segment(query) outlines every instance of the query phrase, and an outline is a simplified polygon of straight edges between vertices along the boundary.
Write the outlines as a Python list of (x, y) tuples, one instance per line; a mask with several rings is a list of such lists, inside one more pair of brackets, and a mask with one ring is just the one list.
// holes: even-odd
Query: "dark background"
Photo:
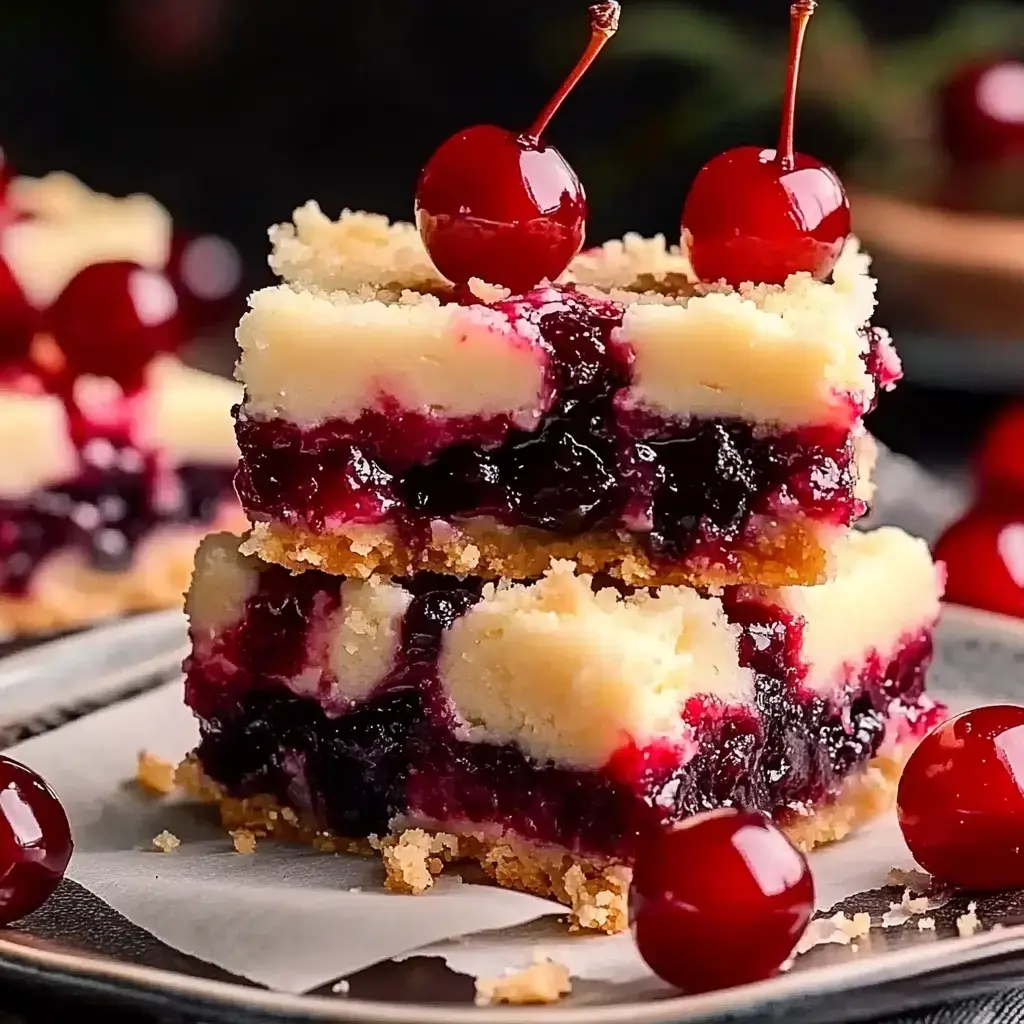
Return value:
[[(570, 66), (586, 38), (586, 0), (97, 0), (3, 0), (0, 16), (0, 140), (17, 168), (31, 174), (64, 167), (103, 191), (151, 191), (182, 222), (231, 237), (258, 266), (265, 250), (265, 225), (286, 217), (295, 204), (315, 196), (332, 215), (343, 205), (409, 218), (417, 171), (436, 145), (456, 129), (483, 121), (525, 127)], [(645, 152), (642, 175), (628, 173), (643, 127), (694, 87), (694, 72), (673, 62), (617, 59), (613, 42), (554, 123), (550, 136), (575, 166), (590, 191), (594, 240), (631, 230), (675, 232), (687, 184), (702, 160), (732, 142), (774, 141), (775, 125), (727, 123), (706, 150), (664, 160)], [(872, 34), (884, 39), (928, 31), (948, 5), (942, 2), (901, 3), (890, 0), (854, 0)], [(787, 0), (724, 0), (702, 6), (731, 15), (754, 35), (786, 32)], [(799, 147), (841, 164), (846, 143), (810, 112), (800, 124)], [(624, 0), (623, 23), (638, 0)]]
[[(242, 250), (249, 288), (266, 282), (266, 225), (287, 218), (295, 205), (315, 197), (332, 217), (345, 205), (409, 219), (417, 171), (438, 143), (456, 129), (485, 120), (510, 127), (527, 125), (574, 61), (586, 38), (586, 0), (24, 0), (3, 0), (0, 4), (0, 140), (16, 170), (33, 175), (65, 168), (104, 192), (152, 192), (187, 228), (223, 234)], [(773, 143), (778, 117), (714, 117), (715, 127), (687, 148), (667, 144), (665, 129), (708, 113), (699, 108), (699, 72), (675, 60), (622, 59), (613, 42), (553, 124), (548, 136), (570, 159), (587, 187), (591, 204), (590, 237), (593, 242), (631, 230), (674, 236), (687, 185), (703, 160), (734, 143)], [(923, 444), (968, 445), (997, 398), (922, 391), (907, 384), (884, 404), (875, 429), (894, 445), (917, 454)], [(951, 5), (943, 1), (851, 0), (874, 40), (901, 40), (931, 31)], [(798, 147), (844, 168), (857, 144), (827, 114), (804, 102), (798, 125)], [(787, 0), (723, 0), (703, 7), (731, 17), (755, 39), (783, 40), (787, 29)], [(642, 1), (623, 0), (623, 24)]]

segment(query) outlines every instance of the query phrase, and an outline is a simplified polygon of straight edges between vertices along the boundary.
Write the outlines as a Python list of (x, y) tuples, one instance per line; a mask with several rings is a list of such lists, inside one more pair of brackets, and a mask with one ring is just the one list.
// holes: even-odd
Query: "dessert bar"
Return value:
[(848, 536), (835, 547), (836, 578), (809, 588), (734, 587), (711, 596), (686, 587), (634, 588), (608, 577), (579, 574), (571, 562), (556, 562), (540, 579), (498, 583), (421, 573), (405, 578), (344, 579), (312, 570), (298, 575), (239, 553), (239, 538), (222, 533), (203, 541), (188, 602), (193, 650), (187, 663), (186, 700), (200, 721), (201, 739), (190, 766), (207, 793), (217, 793), (228, 824), (343, 849), (371, 841), (384, 851), (391, 888), (418, 892), (448, 860), (476, 860), (500, 883), (567, 901), (578, 925), (614, 931), (624, 926), (623, 895), (636, 842), (645, 829), (729, 804), (772, 813), (804, 849), (842, 836), (860, 820), (888, 805), (903, 758), (943, 712), (923, 691), (941, 592), (941, 576), (924, 543), (888, 528)]
[(578, 255), (559, 281), (515, 296), (477, 281), (456, 289), (434, 271), (415, 227), (348, 211), (332, 222), (310, 203), (273, 232), (272, 266), (284, 283), (255, 293), (238, 330), (245, 397), (237, 412), (238, 492), (255, 527), (245, 550), (298, 570), (312, 568), (354, 577), (432, 570), (487, 578), (539, 576), (554, 557), (640, 585), (683, 583), (702, 585), (816, 583), (828, 578), (834, 546), (867, 507), (874, 450), (862, 418), (901, 374), (888, 334), (870, 326), (875, 286), (855, 241), (849, 241), (827, 283), (796, 273), (782, 285), (701, 284), (678, 248), (633, 236)]
[(177, 297), (163, 270), (171, 248), (171, 221), (165, 210), (147, 195), (118, 199), (96, 193), (68, 175), (54, 174), (42, 179), (15, 178), (0, 201), (8, 220), (0, 227), (0, 544), (0, 633), (72, 627), (122, 612), (179, 604), (187, 587), (196, 545), (208, 528), (232, 528), (244, 523), (232, 486), (238, 457), (229, 410), (238, 397), (235, 383), (185, 366), (172, 351), (177, 327)]

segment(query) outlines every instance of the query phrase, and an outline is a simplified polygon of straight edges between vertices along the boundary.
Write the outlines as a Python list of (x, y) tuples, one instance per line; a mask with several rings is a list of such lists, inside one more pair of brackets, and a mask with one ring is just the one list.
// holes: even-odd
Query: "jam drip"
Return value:
[(532, 760), (515, 747), (457, 740), (437, 681), (436, 662), (443, 632), (479, 598), (481, 582), (420, 574), (405, 585), (415, 594), (404, 619), (401, 648), (392, 671), (367, 700), (343, 709), (289, 691), (286, 684), (309, 667), (309, 646), (316, 634), (318, 596), (338, 592), (338, 580), (313, 570), (296, 577), (272, 566), (263, 570), (242, 622), (193, 655), (188, 666), (187, 701), (201, 719), (200, 759), (207, 773), (237, 797), (265, 793), (313, 811), (326, 828), (350, 837), (382, 831), (394, 815), (408, 814), (439, 822), (464, 820), (510, 828), (528, 839), (561, 844), (580, 852), (630, 858), (638, 833), (655, 818), (673, 822), (703, 810), (729, 805), (771, 812), (829, 798), (845, 777), (864, 765), (878, 750), (887, 733), (918, 736), (935, 724), (940, 711), (923, 695), (923, 679), (932, 652), (930, 634), (910, 635), (893, 656), (871, 656), (853, 671), (837, 696), (822, 697), (805, 686), (807, 667), (799, 661), (799, 622), (756, 602), (729, 601), (727, 612), (743, 631), (742, 658), (758, 674), (752, 706), (726, 706), (704, 698), (693, 698), (683, 710), (696, 748), (688, 759), (670, 746), (623, 747), (601, 771), (578, 770)]
[[(518, 430), (506, 420), (436, 421), (402, 412), (368, 413), (355, 422), (332, 421), (308, 430), (278, 419), (262, 420), (237, 412), (237, 435), (242, 454), (236, 485), (243, 504), (255, 520), (273, 520), (323, 533), (342, 522), (393, 522), (406, 531), (413, 546), (431, 518), (490, 516), (512, 526), (529, 526), (569, 537), (590, 530), (632, 530), (643, 535), (652, 555), (678, 558), (741, 542), (754, 516), (792, 517), (794, 507), (820, 521), (848, 526), (866, 510), (854, 495), (854, 449), (848, 427), (811, 427), (762, 436), (742, 420), (696, 419), (684, 424), (624, 411), (617, 401), (630, 382), (630, 353), (613, 341), (613, 331), (621, 323), (621, 306), (564, 289), (548, 289), (497, 307), (535, 325), (548, 356), (552, 405), (535, 431)], [(882, 338), (872, 334), (865, 363), (880, 380), (886, 369)]]

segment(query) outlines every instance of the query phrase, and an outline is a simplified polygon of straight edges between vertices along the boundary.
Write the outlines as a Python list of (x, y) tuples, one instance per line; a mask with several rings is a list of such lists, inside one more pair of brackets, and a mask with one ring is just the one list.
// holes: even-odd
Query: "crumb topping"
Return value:
[[(481, 304), (467, 307), (449, 301), (455, 293), (432, 266), (415, 227), (347, 209), (333, 222), (313, 202), (295, 211), (294, 222), (271, 228), (271, 265), (286, 283), (257, 293), (237, 335), (243, 354), (239, 369), (254, 410), (261, 415), (281, 414), (302, 422), (356, 413), (385, 393), (407, 408), (436, 409), (438, 415), (483, 415), (494, 410), (496, 381), (506, 381), (504, 413), (521, 409), (522, 394), (511, 404), (512, 387), (496, 331), (471, 330), (473, 321), (509, 297), (506, 291), (475, 279), (468, 287)], [(628, 403), (672, 416), (718, 413), (781, 423), (804, 423), (848, 415), (850, 400), (866, 409), (875, 387), (862, 361), (867, 344), (859, 329), (870, 320), (875, 304), (875, 285), (857, 241), (850, 241), (828, 283), (797, 273), (783, 285), (747, 284), (739, 287), (694, 282), (685, 253), (660, 236), (649, 240), (632, 234), (581, 254), (560, 283), (576, 284), (583, 293), (616, 300), (627, 308), (618, 337), (636, 353)], [(462, 375), (457, 363), (438, 365), (438, 339), (470, 330), (461, 347), (464, 358), (485, 358), (486, 368)], [(523, 324), (516, 324), (504, 347), (521, 348), (529, 340)], [(344, 387), (342, 396), (319, 394), (316, 374)], [(449, 403), (466, 405), (481, 387), (488, 393), (474, 408), (447, 412)], [(418, 388), (401, 378), (414, 365), (424, 377)], [(312, 393), (305, 402), (289, 392), (300, 381)]]
[(476, 978), (476, 1005), (506, 1004), (511, 1005), (537, 1005), (555, 1003), (571, 991), (570, 973), (567, 967), (550, 959), (545, 959), (522, 970), (516, 971), (497, 978)]
[(136, 780), (141, 787), (148, 792), (155, 795), (168, 795), (176, 789), (175, 774), (175, 765), (143, 749), (137, 756), (137, 767)]
[(162, 853), (170, 853), (176, 850), (181, 844), (181, 840), (171, 832), (164, 830), (152, 839), (152, 843), (153, 847)]
[(581, 766), (600, 767), (622, 744), (624, 733), (643, 746), (656, 737), (682, 738), (681, 705), (692, 695), (705, 692), (743, 701), (752, 695), (752, 674), (738, 663), (738, 629), (727, 621), (720, 601), (681, 587), (660, 588), (653, 597), (646, 589), (624, 597), (613, 587), (594, 592), (590, 575), (576, 575), (574, 562), (559, 560), (535, 584), (489, 583), (483, 588), (482, 599), (457, 620), (443, 638), (437, 674), (468, 739), (515, 744), (538, 760), (552, 759)]

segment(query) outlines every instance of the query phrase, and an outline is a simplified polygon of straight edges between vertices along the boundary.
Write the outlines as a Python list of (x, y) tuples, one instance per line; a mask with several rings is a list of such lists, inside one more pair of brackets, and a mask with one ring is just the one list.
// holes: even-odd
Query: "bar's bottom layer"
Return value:
[(408, 534), (391, 524), (347, 524), (328, 534), (278, 523), (256, 524), (241, 551), (296, 571), (315, 569), (335, 575), (366, 578), (375, 573), (404, 577), (423, 570), (488, 578), (525, 579), (542, 576), (554, 559), (574, 560), (580, 572), (605, 573), (636, 586), (672, 585), (721, 586), (754, 583), (767, 587), (823, 583), (828, 570), (826, 544), (837, 531), (832, 527), (799, 520), (787, 523), (762, 523), (760, 529), (741, 541), (720, 545), (704, 544), (677, 563), (651, 558), (638, 540), (624, 539), (613, 532), (591, 531), (570, 539), (531, 527), (507, 527), (488, 519), (453, 522), (438, 520)]
[[(69, 549), (51, 554), (36, 567), (28, 587), (23, 592), (0, 595), (0, 636), (12, 636), (72, 629), (127, 614), (181, 606), (192, 575), (196, 548), (211, 526), (198, 524), (157, 527), (138, 543), (127, 566), (117, 571), (95, 569), (81, 550)], [(236, 528), (242, 512), (232, 504), (224, 507), (213, 522), (213, 528)]]
[[(542, 845), (502, 831), (466, 823), (409, 823), (387, 835), (356, 839), (337, 836), (323, 829), (308, 813), (283, 805), (268, 794), (236, 799), (207, 777), (193, 754), (178, 766), (176, 781), (189, 794), (205, 802), (216, 803), (225, 829), (283, 841), (305, 843), (323, 852), (381, 856), (385, 870), (384, 887), (396, 892), (419, 895), (431, 887), (435, 878), (451, 865), (476, 864), (496, 885), (556, 900), (567, 906), (571, 930), (589, 929), (614, 934), (628, 928), (628, 893), (632, 868), (613, 859), (579, 856), (559, 847)], [(916, 743), (912, 739), (886, 749), (845, 779), (836, 793), (822, 804), (800, 810), (784, 809), (775, 818), (794, 844), (804, 852), (840, 839), (892, 807), (902, 767)]]

